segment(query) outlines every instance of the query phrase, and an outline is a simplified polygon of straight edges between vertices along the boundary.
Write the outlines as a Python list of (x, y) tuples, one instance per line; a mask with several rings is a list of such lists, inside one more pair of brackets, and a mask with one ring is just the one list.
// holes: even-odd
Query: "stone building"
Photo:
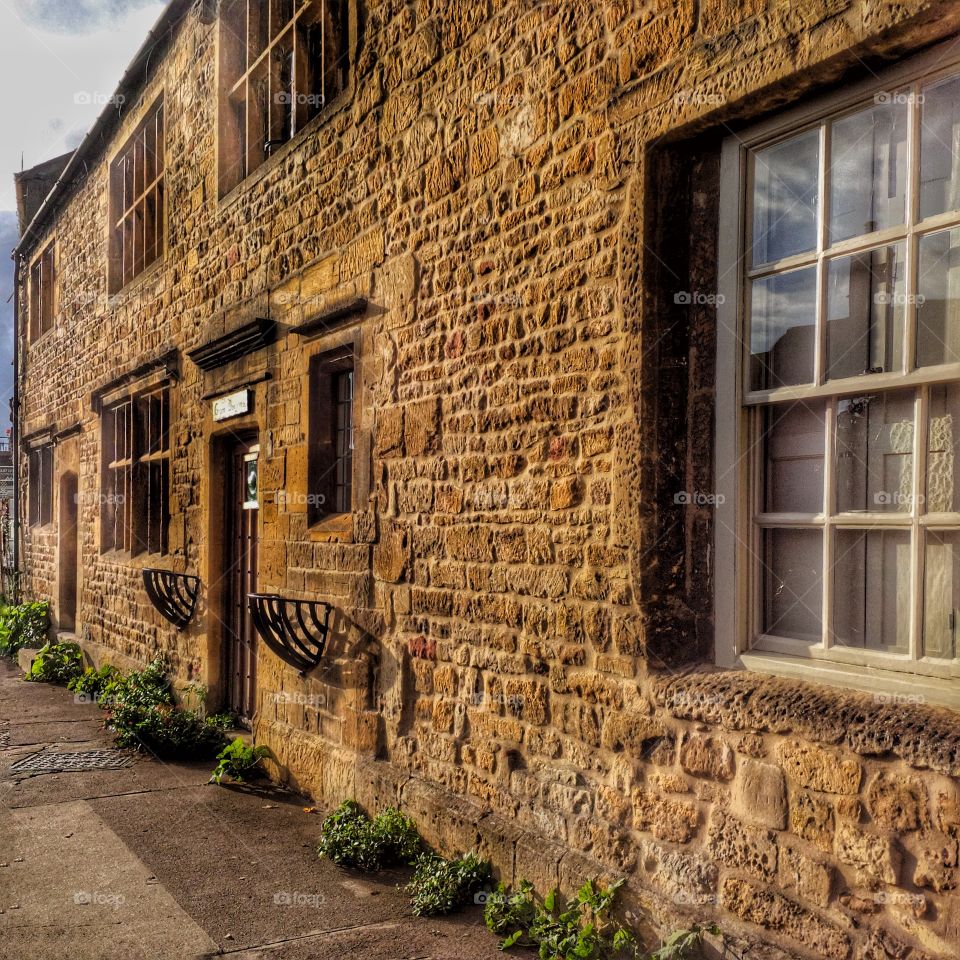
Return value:
[[(631, 910), (659, 929), (716, 918), (736, 952), (758, 958), (943, 958), (960, 956), (960, 738), (956, 612), (960, 605), (960, 486), (955, 479), (960, 403), (960, 4), (927, 0), (566, 0), (256, 0), (172, 1), (77, 153), (30, 179), (29, 215), (19, 246), (18, 432), (26, 593), (51, 599), (56, 629), (78, 637), (94, 662), (143, 663), (162, 650), (182, 679), (201, 682), (276, 752), (276, 775), (328, 804), (352, 796), (374, 810), (398, 802), (442, 850), (480, 849), (503, 877), (571, 888), (587, 876), (628, 876)], [(327, 650), (269, 648), (250, 624), (249, 594), (331, 605)], [(144, 569), (199, 577), (196, 611), (180, 631), (157, 612), (145, 591)]]

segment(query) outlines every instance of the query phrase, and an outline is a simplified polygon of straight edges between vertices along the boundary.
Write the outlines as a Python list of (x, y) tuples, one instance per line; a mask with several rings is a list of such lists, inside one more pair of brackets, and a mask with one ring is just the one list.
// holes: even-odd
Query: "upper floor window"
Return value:
[(309, 475), (308, 520), (311, 524), (332, 514), (342, 514), (352, 512), (354, 431), (354, 357), (350, 347), (313, 357), (310, 366), (310, 406), (308, 467)]
[(164, 254), (165, 244), (164, 137), (164, 104), (159, 100), (151, 108), (110, 166), (109, 214), (111, 227), (109, 269), (109, 286), (112, 293), (119, 290)]
[(53, 328), (55, 315), (56, 275), (55, 246), (52, 241), (32, 264), (30, 271), (30, 297), (29, 320), (30, 340), (34, 341)]
[(101, 545), (103, 550), (115, 550), (130, 553), (162, 554), (167, 552), (170, 445), (169, 438), (169, 389), (165, 387), (136, 396), (125, 398), (104, 410), (102, 420), (103, 478), (101, 502)]
[(347, 86), (348, 60), (348, 0), (228, 0), (221, 7), (221, 81), (219, 179), (221, 196), (230, 190), (262, 164), (277, 146), (287, 142)]
[(718, 551), (726, 543), (737, 568), (738, 648), (950, 677), (957, 663), (960, 602), (960, 149), (960, 74), (956, 68), (923, 74), (915, 65), (844, 98), (768, 124), (724, 145), (722, 228), (742, 226), (739, 262), (720, 265), (722, 275), (739, 276), (719, 315), (718, 370), (733, 371), (738, 353), (742, 366), (739, 389), (729, 380), (718, 385), (718, 475), (722, 484), (731, 478), (731, 511), (718, 517)]
[(28, 451), (28, 479), (29, 491), (28, 518), (30, 526), (44, 526), (52, 521), (53, 499), (53, 444), (46, 444)]

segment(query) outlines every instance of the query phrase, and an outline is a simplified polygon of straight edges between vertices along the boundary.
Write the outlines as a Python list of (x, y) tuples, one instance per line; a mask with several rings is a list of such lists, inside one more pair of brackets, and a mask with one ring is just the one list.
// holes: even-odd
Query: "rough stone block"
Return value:
[(835, 854), (840, 861), (856, 868), (860, 882), (871, 887), (879, 883), (895, 885), (898, 880), (901, 859), (901, 855), (893, 840), (865, 832), (850, 822), (842, 822), (838, 824), (835, 839)]
[(695, 734), (685, 737), (680, 747), (679, 758), (680, 764), (688, 773), (720, 780), (728, 780), (733, 776), (734, 768), (733, 751), (727, 743), (717, 738)]
[(863, 770), (858, 760), (841, 758), (835, 752), (795, 739), (782, 742), (777, 751), (780, 762), (788, 777), (806, 787), (828, 793), (853, 795), (858, 792)]

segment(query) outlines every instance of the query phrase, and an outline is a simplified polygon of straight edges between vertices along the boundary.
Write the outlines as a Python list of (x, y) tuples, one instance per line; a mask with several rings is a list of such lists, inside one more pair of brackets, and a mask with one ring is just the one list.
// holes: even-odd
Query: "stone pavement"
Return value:
[(0, 660), (0, 959), (21, 960), (121, 958), (125, 960), (188, 960), (221, 955), (244, 960), (490, 960), (503, 957), (476, 907), (451, 919), (415, 919), (399, 886), (408, 874), (396, 871), (375, 876), (348, 873), (314, 855), (321, 817), (305, 812), (302, 798), (270, 790), (244, 790), (206, 785), (212, 763), (168, 764), (137, 754), (128, 768), (26, 775), (11, 771), (11, 764), (35, 753), (112, 750), (111, 738), (101, 728), (102, 713), (93, 705), (78, 704), (65, 688), (22, 682), (18, 668)]

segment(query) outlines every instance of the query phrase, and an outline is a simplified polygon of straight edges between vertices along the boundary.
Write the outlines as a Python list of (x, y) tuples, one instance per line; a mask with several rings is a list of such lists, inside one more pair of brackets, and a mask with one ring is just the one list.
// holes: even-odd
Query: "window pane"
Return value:
[(926, 537), (924, 603), (923, 656), (952, 659), (957, 656), (956, 629), (958, 609), (960, 605), (960, 531), (928, 531)]
[(930, 389), (928, 424), (928, 439), (926, 493), (926, 512), (960, 512), (960, 492), (956, 476), (957, 454), (960, 443), (960, 384), (934, 385)]
[(910, 532), (905, 530), (850, 530), (838, 529), (835, 533), (834, 596), (834, 642), (840, 646), (863, 648), (905, 654), (909, 648), (910, 592), (911, 575)]
[(919, 250), (917, 316), (917, 366), (923, 366), (960, 362), (960, 228), (925, 235), (920, 239)]
[(920, 215), (923, 218), (960, 207), (960, 77), (953, 77), (924, 88), (921, 112)]
[(830, 192), (830, 241), (835, 242), (904, 223), (907, 156), (907, 105), (905, 97), (898, 97), (896, 102), (882, 103), (837, 121), (832, 126)]
[(764, 585), (763, 612), (763, 632), (769, 635), (793, 638), (815, 643), (822, 639), (822, 574), (823, 564), (821, 531), (804, 529), (769, 529), (764, 531), (763, 579)]
[(875, 372), (901, 370), (903, 365), (904, 251), (902, 243), (832, 260), (828, 269), (827, 312), (827, 379), (834, 379), (860, 375), (868, 371)]
[(823, 474), (825, 439), (825, 412), (823, 404), (799, 402), (768, 407), (765, 411), (765, 445), (766, 451), (765, 508), (766, 512), (787, 512), (820, 513), (823, 505)]
[(751, 389), (769, 389), (784, 385), (812, 383), (814, 371), (816, 299), (816, 268), (812, 266), (754, 281), (752, 288), (751, 324)]
[(841, 512), (910, 512), (912, 505), (913, 444), (914, 434), (914, 395), (912, 391), (891, 392), (837, 400), (836, 455), (837, 510)]
[(815, 249), (817, 242), (819, 155), (819, 130), (813, 129), (800, 135), (754, 153), (753, 263), (772, 262), (788, 256)]

